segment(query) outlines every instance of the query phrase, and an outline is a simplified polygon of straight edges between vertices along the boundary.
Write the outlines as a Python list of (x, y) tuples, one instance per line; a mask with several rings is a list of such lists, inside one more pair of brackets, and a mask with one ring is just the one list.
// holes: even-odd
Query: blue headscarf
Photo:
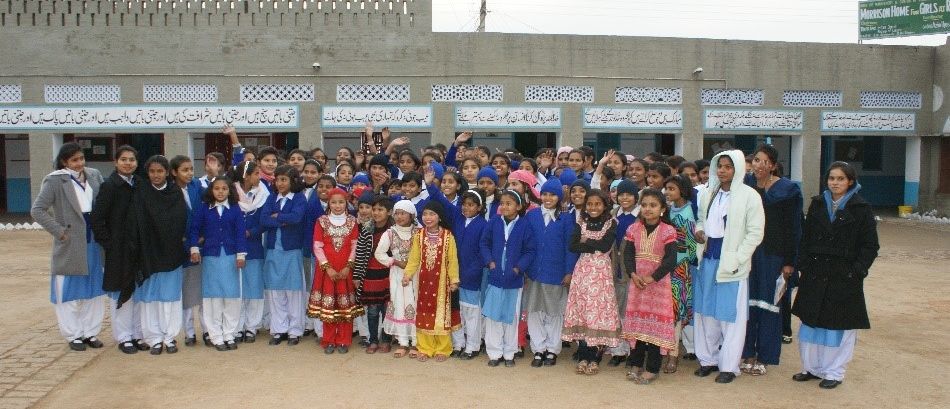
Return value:
[(830, 221), (834, 222), (836, 211), (844, 208), (851, 197), (861, 189), (861, 184), (855, 183), (854, 187), (845, 193), (838, 202), (837, 210), (833, 205), (832, 197), (830, 189), (823, 192), (823, 196), (825, 200), (826, 207)]

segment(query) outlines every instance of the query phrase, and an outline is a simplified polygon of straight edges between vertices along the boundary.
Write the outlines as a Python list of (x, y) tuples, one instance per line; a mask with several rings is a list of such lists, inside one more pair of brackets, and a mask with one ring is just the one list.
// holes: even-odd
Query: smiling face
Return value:
[(76, 172), (80, 172), (84, 169), (85, 165), (85, 160), (84, 153), (80, 150), (65, 160), (62, 164), (65, 168), (72, 170)]
[(332, 196), (329, 198), (328, 207), (332, 215), (343, 215), (346, 211), (347, 205), (346, 198), (342, 195), (338, 194)]
[(585, 203), (586, 199), (587, 190), (582, 187), (578, 186), (574, 186), (570, 188), (570, 199), (572, 204), (577, 208), (583, 208)]
[(444, 175), (440, 187), (443, 194), (448, 197), (454, 197), (458, 193), (459, 185), (454, 176), (448, 175)]
[(306, 186), (311, 187), (315, 185), (320, 176), (316, 166), (311, 163), (311, 164), (303, 167), (302, 172), (303, 179)]
[(396, 224), (403, 227), (407, 227), (413, 224), (414, 217), (412, 214), (402, 210), (395, 210), (393, 213), (394, 220)]
[(260, 164), (263, 171), (267, 174), (272, 174), (278, 165), (278, 161), (276, 155), (272, 154), (266, 154), (260, 158)]
[(521, 209), (521, 206), (516, 199), (509, 195), (506, 194), (501, 196), (499, 208), (501, 215), (510, 220), (518, 216)]
[(481, 207), (476, 200), (474, 200), (471, 198), (467, 198), (462, 201), (461, 211), (466, 218), (469, 218), (477, 216), (481, 210)]
[(212, 187), (212, 193), (213, 197), (216, 202), (227, 202), (230, 191), (230, 187), (225, 179), (216, 179)]
[(159, 187), (165, 184), (167, 180), (168, 174), (167, 170), (161, 164), (156, 162), (152, 162), (148, 167), (147, 171), (150, 183), (155, 187)]
[(614, 175), (617, 175), (617, 178), (624, 174), (625, 167), (619, 156), (621, 154), (616, 154), (610, 156), (607, 160), (606, 166), (610, 168), (614, 171)]
[(640, 202), (640, 210), (639, 217), (646, 223), (650, 225), (654, 225), (658, 223), (662, 213), (665, 211), (665, 204), (660, 201), (654, 195), (646, 195)]
[(415, 197), (421, 192), (421, 188), (417, 182), (413, 180), (407, 180), (402, 183), (402, 192), (405, 197), (410, 199)]
[(416, 170), (416, 164), (410, 155), (402, 155), (399, 157), (398, 166), (403, 173), (407, 173)]
[(597, 196), (592, 196), (587, 199), (585, 206), (585, 211), (589, 217), (593, 218), (597, 218), (605, 211), (606, 205), (601, 197)]
[(616, 199), (622, 210), (626, 211), (630, 211), (636, 206), (637, 200), (637, 196), (628, 192), (624, 192), (617, 195)]
[(244, 186), (250, 187), (257, 186), (260, 181), (260, 168), (254, 168), (254, 170), (248, 173), (244, 178)]
[(423, 210), (422, 217), (422, 221), (424, 226), (428, 229), (437, 229), (440, 219), (437, 213), (431, 210), (427, 209)]
[(752, 170), (756, 178), (762, 180), (770, 178), (774, 172), (776, 164), (770, 160), (767, 154), (763, 152), (757, 152), (753, 158), (752, 165)]
[(288, 157), (287, 163), (295, 168), (299, 171), (303, 171), (305, 159), (301, 153), (295, 152)]
[(381, 204), (377, 204), (372, 206), (372, 218), (374, 222), (377, 226), (384, 226), (388, 222), (390, 215), (390, 211), (386, 207)]
[(499, 177), (505, 177), (509, 174), (510, 166), (507, 161), (500, 157), (495, 157), (491, 162), (492, 167), (494, 168)]
[(584, 165), (584, 155), (580, 152), (571, 152), (568, 157), (567, 163), (570, 168), (575, 171), (575, 172), (579, 177), (583, 171)]
[(135, 171), (137, 167), (137, 159), (134, 153), (130, 151), (123, 151), (120, 155), (115, 161), (115, 166), (118, 173), (123, 176), (128, 177), (132, 175)]
[(556, 209), (559, 204), (559, 200), (558, 196), (552, 193), (548, 192), (541, 192), (541, 200), (542, 204), (545, 209)]
[(286, 175), (278, 175), (274, 180), (274, 184), (278, 193), (282, 195), (287, 195), (291, 190), (291, 182), (290, 178)]
[(656, 189), (662, 189), (663, 181), (663, 177), (658, 171), (652, 170), (647, 171), (646, 180), (649, 187)]
[(647, 171), (641, 162), (635, 161), (630, 165), (631, 180), (635, 182), (638, 186), (642, 186), (642, 185), (646, 180)]

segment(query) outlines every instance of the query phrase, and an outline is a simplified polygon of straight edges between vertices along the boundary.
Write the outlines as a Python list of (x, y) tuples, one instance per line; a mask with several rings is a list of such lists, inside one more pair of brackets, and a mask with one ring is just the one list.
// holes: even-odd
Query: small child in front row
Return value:
[(266, 245), (267, 251), (264, 270), (265, 286), (268, 295), (270, 319), (271, 345), (278, 345), (285, 340), (291, 345), (297, 345), (304, 329), (304, 309), (302, 305), (305, 301), (302, 248), (305, 242), (303, 235), (306, 206), (306, 199), (301, 193), (302, 185), (298, 171), (290, 165), (282, 165), (274, 171), (273, 186), (276, 194), (270, 195), (261, 210), (260, 223), (266, 230)]
[[(628, 244), (624, 239), (628, 228), (636, 221), (639, 209), (637, 205), (640, 191), (632, 180), (624, 179), (617, 185), (617, 199), (618, 205), (612, 213), (617, 225), (615, 245), (612, 256), (614, 267), (614, 284), (619, 316), (623, 316), (625, 312), (629, 280), (623, 267), (623, 250)], [(613, 356), (607, 365), (611, 366), (617, 366), (626, 361), (630, 352), (630, 344), (622, 341), (617, 347), (611, 348), (607, 351)]]
[(630, 358), (633, 368), (627, 375), (628, 379), (642, 385), (648, 384), (658, 376), (661, 364), (661, 356), (676, 348), (676, 318), (674, 313), (670, 274), (676, 266), (677, 255), (676, 242), (677, 231), (668, 220), (669, 209), (662, 191), (649, 188), (641, 192), (639, 219), (627, 231), (625, 239), (628, 243), (623, 253), (624, 261), (630, 281), (623, 325), (623, 336), (633, 344), (633, 350)]
[(411, 246), (411, 239), (418, 229), (416, 222), (415, 208), (409, 200), (401, 200), (394, 205), (393, 213), (394, 225), (381, 236), (374, 255), (377, 261), (383, 265), (389, 267), (390, 289), (390, 301), (385, 314), (384, 323), (384, 331), (396, 339), (399, 345), (394, 352), (394, 358), (400, 358), (408, 354), (412, 358), (416, 358), (418, 351), (412, 346), (417, 344), (417, 336), (415, 324), (418, 286), (417, 282), (409, 286), (402, 286), (403, 272), (406, 266)]
[[(562, 348), (561, 338), (568, 288), (577, 258), (577, 254), (569, 252), (569, 243), (576, 223), (572, 215), (560, 212), (563, 191), (560, 179), (552, 178), (544, 183), (541, 189), (541, 207), (528, 212), (526, 218), (538, 243), (537, 256), (529, 268), (525, 282), (524, 309), (527, 313), (527, 328), (533, 353), (532, 367), (551, 366), (555, 365)], [(515, 171), (508, 180), (513, 181), (516, 173), (524, 171)]]
[(670, 274), (674, 312), (676, 316), (676, 338), (675, 347), (667, 356), (663, 369), (665, 373), (673, 373), (677, 371), (679, 356), (679, 341), (682, 340), (686, 354), (694, 354), (693, 329), (691, 322), (693, 315), (692, 272), (696, 268), (697, 254), (697, 244), (694, 234), (696, 219), (693, 206), (693, 196), (694, 190), (688, 177), (684, 175), (675, 175), (665, 180), (666, 198), (670, 206), (668, 214), (671, 223), (677, 231), (677, 266)]
[(245, 268), (245, 258), (247, 254), (246, 229), (243, 212), (237, 205), (238, 200), (236, 192), (227, 178), (219, 177), (212, 180), (202, 198), (203, 203), (195, 209), (191, 223), (189, 237), (191, 262), (201, 264), (202, 302), (203, 322), (207, 325), (210, 341), (218, 351), (238, 349), (235, 340), (241, 315), (242, 298), (240, 269)]
[(424, 228), (413, 235), (409, 255), (401, 284), (405, 287), (410, 285), (414, 276), (418, 276), (418, 290), (416, 322), (416, 331), (418, 343), (418, 361), (425, 361), (432, 357), (439, 362), (445, 362), (453, 350), (451, 334), (461, 326), (458, 295), (459, 271), (456, 243), (442, 205), (436, 201), (426, 202), (422, 217)]
[(490, 221), (481, 239), (481, 254), (484, 264), (488, 266), (488, 285), (485, 290), (482, 314), (486, 318), (485, 325), (486, 330), (485, 341), (489, 359), (488, 366), (497, 367), (503, 359), (506, 367), (515, 367), (514, 355), (518, 350), (518, 324), (521, 313), (521, 298), (525, 274), (536, 256), (536, 243), (527, 221), (523, 217), (526, 205), (521, 194), (511, 190), (505, 190), (500, 193), (499, 209), (501, 214)]
[(347, 353), (352, 343), (353, 320), (364, 313), (364, 308), (357, 303), (355, 283), (353, 279), (356, 245), (359, 233), (359, 225), (356, 218), (347, 213), (348, 194), (340, 188), (333, 188), (328, 195), (328, 213), (319, 218), (314, 228), (313, 245), (314, 258), (320, 262), (314, 274), (314, 284), (310, 294), (308, 313), (309, 317), (318, 318), (323, 322), (323, 335), (320, 343), (326, 354)]

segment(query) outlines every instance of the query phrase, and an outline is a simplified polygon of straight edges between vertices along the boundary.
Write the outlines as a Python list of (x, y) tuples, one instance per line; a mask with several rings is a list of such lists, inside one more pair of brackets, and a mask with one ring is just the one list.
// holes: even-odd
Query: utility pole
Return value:
[(481, 0), (481, 4), (479, 18), (479, 23), (478, 27), (476, 31), (479, 32), (485, 32), (485, 24), (487, 13), (487, 0)]

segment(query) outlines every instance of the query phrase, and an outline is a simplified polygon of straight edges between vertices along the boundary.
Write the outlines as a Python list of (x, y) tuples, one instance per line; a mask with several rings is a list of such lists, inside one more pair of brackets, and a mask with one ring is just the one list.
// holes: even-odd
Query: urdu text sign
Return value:
[(873, 0), (859, 3), (859, 24), (860, 40), (945, 33), (950, 32), (950, 0), (915, 1), (911, 0)]

